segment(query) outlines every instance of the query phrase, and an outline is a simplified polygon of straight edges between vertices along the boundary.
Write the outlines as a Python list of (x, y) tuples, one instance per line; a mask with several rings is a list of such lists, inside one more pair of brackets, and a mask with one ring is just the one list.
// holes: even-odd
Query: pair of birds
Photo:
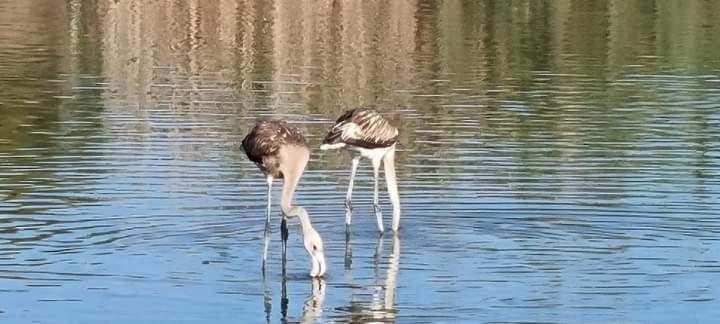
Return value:
[[(267, 183), (267, 210), (262, 268), (265, 269), (269, 242), (272, 182), (276, 178), (283, 178), (283, 185), (281, 203), (282, 216), (281, 229), (283, 263), (286, 259), (288, 231), (287, 224), (287, 217), (298, 217), (302, 227), (304, 246), (311, 258), (312, 266), (310, 274), (313, 278), (323, 276), (326, 270), (322, 239), (312, 225), (308, 212), (302, 206), (293, 206), (292, 201), (295, 189), (310, 157), (310, 149), (301, 131), (282, 120), (264, 120), (258, 122), (242, 142), (243, 149), (248, 157), (265, 174)], [(351, 175), (345, 202), (345, 218), (346, 226), (350, 225), (353, 210), (351, 200), (355, 175), (361, 158), (365, 157), (371, 160), (374, 173), (374, 190), (373, 205), (379, 232), (384, 232), (381, 209), (379, 205), (378, 190), (379, 167), (382, 161), (384, 165), (387, 186), (393, 209), (392, 227), (393, 231), (398, 231), (400, 216), (400, 205), (395, 173), (394, 162), (395, 147), (399, 131), (375, 110), (371, 108), (362, 107), (346, 111), (329, 130), (320, 148), (324, 150), (344, 148), (354, 153), (352, 160)]]

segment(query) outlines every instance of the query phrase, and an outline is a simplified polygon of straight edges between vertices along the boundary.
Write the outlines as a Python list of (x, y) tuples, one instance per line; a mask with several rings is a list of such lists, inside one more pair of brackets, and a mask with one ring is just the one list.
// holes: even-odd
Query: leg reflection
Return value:
[(387, 263), (387, 268), (384, 282), (380, 283), (379, 261), (382, 250), (383, 240), (382, 236), (378, 239), (378, 243), (376, 249), (376, 264), (375, 269), (376, 289), (371, 304), (370, 309), (372, 310), (373, 318), (380, 321), (394, 320), (396, 318), (395, 303), (395, 296), (399, 266), (400, 248), (400, 242), (397, 232), (393, 232), (392, 241), (392, 250)]
[[(383, 323), (396, 321), (396, 292), (401, 250), (399, 235), (397, 232), (378, 235), (372, 262), (373, 281), (369, 284), (363, 280), (356, 282), (352, 279), (352, 271), (347, 271), (348, 286), (352, 287), (347, 310), (351, 310), (343, 322), (378, 322)], [(390, 235), (391, 242), (390, 253), (387, 259), (383, 259), (384, 247), (384, 240), (386, 235)], [(350, 257), (350, 251), (349, 237), (346, 236), (346, 259)], [(367, 300), (367, 288), (372, 289), (371, 300)], [(361, 294), (356, 294), (356, 288), (362, 290)], [(357, 268), (353, 271), (365, 271)], [(350, 261), (346, 260), (346, 266)]]
[[(299, 323), (317, 323), (322, 313), (326, 284), (324, 278), (313, 278), (311, 281), (311, 288), (310, 293), (303, 304), (302, 313), (299, 318)], [(288, 317), (289, 304), (288, 289), (288, 277), (284, 272), (281, 277), (280, 318), (280, 323), (298, 322), (297, 317), (291, 318)], [(264, 287), (264, 310), (266, 323), (272, 323), (272, 292), (264, 277), (263, 281)]]
[(385, 294), (384, 298), (385, 302), (385, 309), (389, 311), (394, 317), (395, 298), (395, 294), (397, 283), (397, 276), (399, 268), (400, 248), (400, 243), (399, 238), (397, 232), (393, 232), (392, 253), (389, 258), (388, 265), (387, 273), (385, 283)]
[(349, 227), (350, 226), (346, 226), (345, 239), (345, 247), (344, 266), (345, 270), (350, 270), (352, 265), (352, 252), (351, 237), (351, 233), (347, 227)]
[(380, 233), (377, 240), (375, 251), (373, 257), (374, 268), (376, 277), (377, 278), (378, 273), (377, 273), (381, 258), (384, 240), (384, 233)]
[(263, 302), (264, 306), (264, 310), (266, 319), (266, 323), (271, 323), (272, 301), (272, 294), (270, 288), (269, 288), (265, 279), (265, 276), (263, 275), (264, 294), (264, 298)]
[(284, 268), (281, 283), (281, 299), (280, 303), (281, 313), (281, 321), (283, 322), (287, 322), (287, 317), (288, 307), (289, 301), (287, 293), (287, 277), (284, 272)]

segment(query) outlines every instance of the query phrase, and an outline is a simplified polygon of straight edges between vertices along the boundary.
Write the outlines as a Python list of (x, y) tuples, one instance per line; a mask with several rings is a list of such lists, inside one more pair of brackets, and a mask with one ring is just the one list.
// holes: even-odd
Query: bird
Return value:
[(321, 151), (327, 150), (345, 148), (353, 153), (351, 164), (351, 173), (345, 201), (346, 221), (346, 230), (350, 227), (352, 215), (352, 194), (354, 181), (361, 156), (370, 159), (373, 167), (374, 175), (374, 189), (373, 206), (379, 232), (384, 232), (382, 213), (379, 203), (378, 190), (379, 167), (382, 161), (384, 168), (388, 193), (393, 207), (392, 230), (397, 232), (399, 228), (400, 216), (400, 202), (395, 171), (395, 151), (398, 138), (398, 130), (376, 110), (371, 107), (359, 107), (344, 112), (329, 129), (320, 147)]
[(283, 184), (281, 202), (282, 220), (281, 225), (282, 251), (283, 263), (286, 259), (288, 231), (287, 226), (287, 217), (299, 217), (303, 235), (304, 246), (311, 258), (311, 268), (310, 277), (320, 277), (325, 274), (326, 268), (322, 238), (312, 225), (309, 214), (305, 208), (292, 205), (293, 196), (297, 185), (310, 157), (310, 149), (302, 132), (296, 127), (289, 125), (285, 120), (259, 120), (242, 141), (242, 147), (247, 156), (264, 174), (267, 182), (267, 210), (265, 230), (265, 241), (262, 264), (263, 274), (265, 267), (268, 249), (270, 226), (272, 182), (276, 178), (283, 179)]

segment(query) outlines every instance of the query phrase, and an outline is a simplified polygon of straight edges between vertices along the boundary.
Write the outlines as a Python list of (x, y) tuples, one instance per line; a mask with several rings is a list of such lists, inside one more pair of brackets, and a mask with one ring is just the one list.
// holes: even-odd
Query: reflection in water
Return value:
[[(337, 317), (342, 322), (395, 322), (397, 316), (396, 305), (396, 292), (400, 259), (400, 242), (399, 235), (394, 232), (390, 234), (380, 234), (377, 238), (372, 255), (371, 279), (367, 284), (356, 287), (352, 287), (358, 282), (362, 280), (356, 277), (364, 277), (363, 269), (352, 269), (346, 268), (347, 271), (352, 271), (358, 275), (349, 276), (346, 284), (353, 289), (350, 297), (347, 316)], [(392, 244), (388, 258), (383, 257), (385, 235), (392, 235)], [(349, 253), (346, 248), (346, 255)]]
[(385, 289), (384, 298), (384, 309), (387, 311), (391, 311), (395, 309), (395, 293), (397, 286), (397, 278), (399, 269), (400, 251), (400, 242), (398, 233), (393, 233), (392, 252), (389, 258), (388, 266), (384, 288)]
[(324, 279), (320, 278), (311, 278), (311, 292), (306, 299), (303, 306), (301, 319), (300, 322), (303, 323), (312, 323), (321, 317), (322, 313), (323, 302), (325, 297), (325, 292), (326, 284)]
[(284, 272), (282, 275), (281, 285), (280, 308), (281, 320), (282, 322), (286, 322), (288, 318), (288, 307), (289, 301), (287, 287), (287, 276)]
[[(311, 286), (310, 292), (305, 299), (301, 313), (298, 317), (300, 323), (312, 323), (321, 318), (323, 309), (323, 304), (325, 296), (326, 284), (325, 279), (321, 278), (310, 278)], [(288, 277), (284, 274), (281, 278), (281, 287), (279, 305), (280, 303), (280, 321), (284, 323), (290, 322), (294, 322), (292, 314), (288, 314), (290, 302), (288, 294)], [(264, 301), (264, 309), (266, 322), (271, 324), (273, 318), (272, 309), (272, 292), (268, 285), (268, 282), (264, 282), (265, 290), (263, 295)]]
[[(715, 285), (719, 275), (720, 127), (720, 2), (699, 0), (435, 1), (313, 1), (218, 0), (214, 1), (71, 0), (67, 1), (0, 0), (0, 310), (4, 322), (53, 322), (60, 316), (71, 316), (79, 322), (191, 321), (236, 322), (239, 313), (251, 321), (299, 321), (305, 308), (319, 321), (488, 322), (688, 322), (712, 322), (720, 313), (713, 305), (720, 297)], [(323, 294), (310, 294), (306, 276), (271, 267), (264, 287), (259, 267), (265, 183), (238, 149), (239, 141), (258, 117), (281, 117), (299, 124), (315, 149), (334, 118), (345, 108), (375, 103), (400, 131), (397, 165), (405, 208), (402, 264), (397, 240), (388, 256), (389, 237), (376, 240), (367, 181), (358, 181), (358, 214), (352, 239), (342, 236), (342, 202), (347, 183), (349, 156), (315, 151), (296, 196), (311, 213), (328, 247), (329, 272)], [(288, 269), (305, 269), (304, 258), (290, 258)], [(270, 250), (269, 264), (281, 264), (279, 250)], [(290, 243), (290, 255), (302, 255), (301, 244)], [(369, 179), (372, 173), (362, 168), (358, 177)]]
[(264, 286), (263, 301), (264, 310), (266, 323), (271, 323), (272, 313), (272, 293), (270, 288), (269, 287), (267, 280), (264, 280), (263, 283)]
[[(283, 273), (280, 280), (281, 284), (279, 304), (281, 319), (282, 322), (287, 322), (288, 318), (288, 306), (289, 302), (287, 284), (288, 279), (286, 274), (283, 269)], [(264, 277), (263, 283), (264, 287), (263, 300), (264, 311), (265, 315), (266, 323), (271, 323), (273, 316), (272, 308), (273, 300), (272, 296), (273, 294), (270, 284), (267, 279)]]
[(349, 226), (346, 225), (345, 232), (345, 243), (344, 264), (344, 269), (349, 271), (352, 267), (352, 239), (351, 241), (352, 236), (352, 232), (349, 227)]
[[(399, 268), (400, 248), (400, 244), (399, 235), (395, 232), (392, 233), (392, 251), (388, 259), (384, 283), (382, 285), (378, 282), (372, 297), (372, 301), (370, 308), (373, 320), (382, 320), (382, 322), (393, 322), (396, 316), (395, 305), (395, 293), (397, 285), (397, 277)], [(382, 244), (384, 235), (379, 235), (375, 257), (379, 259), (379, 251), (382, 250)], [(377, 270), (379, 262), (375, 261), (376, 281), (380, 278)]]

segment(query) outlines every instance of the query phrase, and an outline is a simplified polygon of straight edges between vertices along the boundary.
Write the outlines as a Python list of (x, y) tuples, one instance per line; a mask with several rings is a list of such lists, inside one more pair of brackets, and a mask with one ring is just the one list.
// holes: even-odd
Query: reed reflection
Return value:
[[(423, 159), (438, 159), (472, 147), (469, 140), (462, 147), (444, 142), (465, 131), (456, 126), (476, 128), (474, 138), (486, 141), (482, 148), (496, 149), (501, 159), (507, 146), (520, 147), (524, 154), (510, 156), (514, 161), (527, 167), (516, 177), (527, 178), (550, 174), (561, 188), (577, 185), (566, 175), (532, 165), (536, 158), (546, 156), (544, 148), (552, 149), (553, 169), (570, 169), (574, 160), (596, 158), (575, 148), (588, 142), (614, 143), (623, 140), (629, 144), (601, 151), (631, 162), (632, 147), (642, 144), (653, 114), (608, 114), (614, 107), (633, 102), (662, 101), (662, 93), (636, 82), (613, 83), (629, 73), (652, 73), (661, 66), (699, 68), (720, 66), (712, 54), (718, 51), (717, 2), (691, 1), (677, 12), (668, 1), (618, 1), (552, 2), (433, 1), (282, 1), (232, 0), (187, 3), (165, 0), (151, 2), (99, 0), (74, 11), (81, 15), (99, 15), (99, 19), (76, 18), (101, 25), (103, 70), (109, 81), (106, 109), (119, 115), (131, 113), (135, 118), (107, 122), (109, 127), (134, 130), (137, 135), (147, 134), (162, 111), (177, 112), (199, 125), (219, 125), (167, 129), (168, 136), (216, 134), (229, 142), (248, 128), (253, 115), (284, 114), (303, 120), (331, 119), (344, 109), (376, 103), (400, 130), (398, 162), (423, 151)], [(202, 158), (206, 146), (171, 146), (178, 158)], [(321, 163), (327, 169), (338, 169), (347, 162), (344, 157), (325, 154)], [(418, 172), (454, 174), (454, 166), (426, 167), (421, 162)], [(508, 172), (490, 164), (486, 170), (499, 176)], [(588, 106), (587, 96), (580, 93), (607, 99)], [(308, 133), (321, 133), (324, 127), (308, 124)], [(514, 187), (537, 192), (536, 186), (520, 183)], [(581, 190), (590, 191), (597, 182), (592, 177)], [(217, 121), (214, 112), (235, 116)], [(402, 161), (397, 170), (403, 177), (408, 171)], [(586, 37), (585, 29), (596, 31), (596, 37)], [(613, 127), (591, 127), (600, 121)], [(538, 146), (538, 133), (547, 141)], [(533, 198), (521, 192), (521, 198)]]
[[(192, 234), (213, 241), (201, 228), (211, 221), (231, 234), (227, 241), (213, 242), (253, 262), (256, 250), (244, 248), (262, 229), (238, 214), (259, 215), (257, 183), (247, 175), (255, 170), (233, 146), (258, 116), (271, 116), (301, 121), (313, 148), (341, 109), (374, 103), (401, 129), (398, 156), (401, 193), (407, 198), (410, 226), (426, 229), (424, 235), (445, 237), (420, 256), (408, 253), (424, 243), (407, 238), (402, 279), (446, 278), (405, 287), (395, 303), (400, 251), (399, 240), (387, 257), (390, 238), (363, 237), (362, 230), (345, 238), (344, 272), (355, 277), (345, 279), (332, 272), (325, 300), (316, 288), (269, 276), (264, 298), (266, 320), (299, 321), (301, 306), (314, 318), (339, 317), (338, 322), (396, 321), (399, 308), (405, 320), (442, 316), (446, 321), (463, 320), (485, 311), (488, 321), (506, 319), (507, 314), (544, 321), (572, 321), (580, 308), (588, 321), (617, 322), (630, 312), (650, 323), (656, 317), (649, 309), (674, 305), (695, 313), (718, 297), (705, 287), (718, 263), (707, 255), (717, 229), (717, 161), (720, 48), (720, 2), (653, 0), (516, 1), (388, 1), (299, 1), (225, 0), (211, 1), (71, 0), (64, 2), (9, 0), (0, 5), (0, 162), (0, 191), (4, 263), (18, 273), (57, 272), (63, 288), (49, 290), (29, 280), (12, 278), (7, 282), (30, 292), (2, 293), (12, 306), (2, 308), (10, 322), (43, 321), (49, 308), (35, 302), (51, 290), (89, 300), (106, 300), (103, 291), (84, 289), (96, 283), (93, 278), (72, 276), (67, 270), (94, 271), (110, 293), (128, 286), (122, 275), (152, 272), (152, 284), (132, 292), (176, 292), (174, 277), (164, 277), (152, 263), (129, 270), (121, 264), (127, 254), (165, 253), (173, 247), (203, 249), (203, 244), (186, 244)], [(347, 185), (347, 155), (315, 152), (303, 195), (326, 223), (339, 221), (333, 206)], [(477, 247), (494, 251), (477, 272), (456, 272), (424, 266), (448, 256), (477, 267)], [(189, 304), (159, 303), (169, 312), (186, 305), (199, 317), (216, 314), (215, 300), (198, 289)], [(259, 312), (259, 298), (231, 299), (243, 314)], [(215, 269), (219, 278), (254, 278), (255, 272)], [(116, 309), (149, 306), (133, 296), (115, 303)], [(71, 307), (75, 316), (93, 316), (92, 302)], [(168, 268), (195, 263), (183, 252), (171, 258)], [(478, 298), (424, 300), (450, 291)], [(334, 298), (348, 291), (334, 284), (335, 279), (348, 283), (353, 295)], [(228, 282), (204, 276), (201, 287)], [(522, 264), (540, 277), (512, 271)], [(337, 233), (327, 243), (338, 246), (343, 238)], [(425, 217), (442, 210), (451, 218)], [(607, 290), (587, 283), (607, 283)]]

